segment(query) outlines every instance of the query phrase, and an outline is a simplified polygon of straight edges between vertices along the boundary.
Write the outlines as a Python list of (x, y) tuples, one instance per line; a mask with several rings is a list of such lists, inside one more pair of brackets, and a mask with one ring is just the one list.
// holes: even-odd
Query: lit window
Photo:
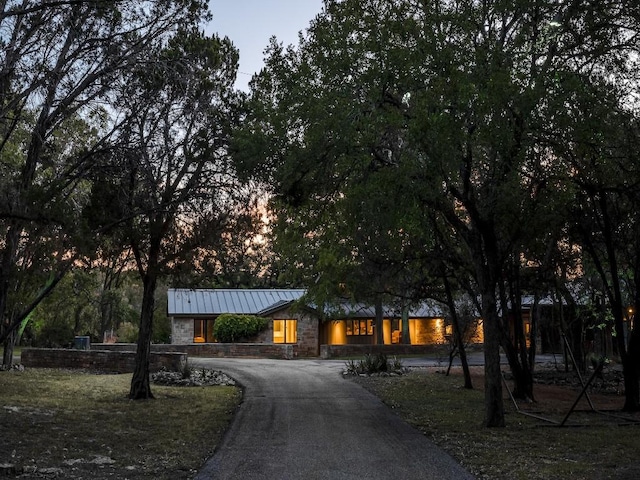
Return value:
[(346, 336), (373, 336), (373, 321), (370, 319), (366, 320), (346, 320)]
[(194, 322), (194, 340), (193, 338), (194, 343), (204, 343), (206, 338), (206, 321), (202, 319), (195, 319)]
[(287, 320), (273, 320), (273, 343), (297, 343), (297, 320), (293, 319), (289, 319)]
[(391, 319), (391, 344), (397, 344), (401, 343), (402, 339), (402, 323), (401, 319), (393, 318), (395, 319)]
[(194, 319), (194, 326), (193, 343), (203, 343), (214, 342), (216, 341), (213, 334), (214, 319)]

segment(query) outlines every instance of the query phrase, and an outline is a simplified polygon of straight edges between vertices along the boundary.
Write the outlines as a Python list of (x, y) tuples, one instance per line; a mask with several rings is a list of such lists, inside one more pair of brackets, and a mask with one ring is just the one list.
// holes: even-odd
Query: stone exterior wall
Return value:
[[(303, 312), (293, 312), (286, 308), (269, 316), (273, 320), (282, 320), (293, 319), (297, 320), (297, 344), (273, 344), (273, 321), (270, 321), (268, 327), (254, 338), (252, 343), (224, 344), (215, 343), (207, 344), (193, 344), (193, 319), (172, 318), (172, 346), (188, 346), (191, 351), (206, 352), (202, 355), (196, 353), (195, 356), (264, 356), (274, 358), (315, 357), (319, 356), (319, 320), (313, 316)], [(264, 351), (263, 355), (257, 351)], [(247, 345), (254, 345), (248, 348)]]
[[(297, 311), (290, 311), (290, 308), (273, 313), (270, 317), (275, 320), (282, 320), (293, 319), (297, 320), (297, 341), (295, 345), (295, 357), (317, 357), (319, 354), (319, 320), (315, 317), (304, 312)], [(269, 342), (273, 342), (273, 322), (270, 322), (269, 328), (263, 334), (262, 339)]]
[(316, 357), (319, 355), (320, 339), (319, 319), (310, 315), (301, 315), (298, 320), (298, 340), (297, 344), (298, 354), (301, 357)]
[[(135, 344), (132, 351), (130, 344), (127, 351), (107, 350), (38, 349), (33, 348), (23, 349), (21, 353), (21, 362), (25, 367), (44, 368), (60, 368), (83, 369), (119, 373), (130, 373), (134, 371), (135, 365)], [(151, 352), (150, 357), (150, 371), (157, 371), (164, 368), (173, 371), (181, 371), (186, 364), (188, 356), (184, 353), (170, 352)]]
[(172, 343), (177, 344), (189, 344), (193, 342), (194, 334), (194, 322), (193, 318), (176, 318), (172, 317), (171, 320), (172, 331), (171, 338)]

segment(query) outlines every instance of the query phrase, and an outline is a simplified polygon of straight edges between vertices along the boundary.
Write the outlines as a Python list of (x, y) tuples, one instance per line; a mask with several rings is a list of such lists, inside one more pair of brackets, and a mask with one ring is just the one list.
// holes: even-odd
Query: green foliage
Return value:
[[(614, 292), (621, 272), (606, 270), (624, 258), (628, 265), (638, 265), (638, 145), (640, 134), (637, 104), (640, 37), (631, 33), (640, 30), (637, 14), (606, 1), (594, 9), (579, 9), (553, 0), (504, 2), (465, 1), (347, 0), (328, 2), (296, 46), (284, 48), (274, 40), (266, 51), (265, 69), (251, 81), (250, 111), (238, 137), (240, 163), (272, 185), (279, 210), (275, 244), (284, 263), (320, 303), (342, 283), (357, 301), (388, 295), (439, 295), (437, 283), (425, 293), (425, 272), (441, 277), (455, 275), (482, 300), (487, 360), (498, 363), (502, 325), (497, 306), (522, 295), (519, 276), (528, 262), (538, 269), (536, 284), (572, 269), (570, 254), (598, 254), (597, 263), (611, 284), (609, 303), (617, 308), (616, 324), (621, 327), (622, 292)], [(499, 426), (503, 416), (497, 391), (503, 387), (496, 373), (488, 378), (494, 388), (486, 388), (490, 411), (498, 413), (487, 422)], [(511, 362), (518, 362), (517, 345), (509, 351)], [(635, 255), (623, 255), (624, 246), (634, 246)], [(585, 227), (572, 232), (578, 218)], [(600, 234), (598, 226), (613, 226)], [(616, 198), (624, 191), (631, 199)], [(522, 334), (514, 342), (525, 343)]]
[(98, 324), (99, 314), (95, 300), (97, 285), (96, 280), (98, 276), (79, 271), (67, 274), (53, 291), (32, 313), (31, 320), (26, 326), (23, 338), (24, 343), (42, 347), (65, 346), (73, 343), (75, 335), (90, 335), (93, 341), (102, 340), (102, 334), (99, 330)]
[(350, 360), (345, 363), (347, 373), (351, 375), (368, 375), (386, 372), (399, 374), (404, 373), (405, 369), (400, 358), (394, 356), (390, 361), (384, 353), (377, 353), (375, 354), (366, 354), (363, 359), (357, 361), (353, 360)]
[(226, 343), (232, 343), (242, 341), (246, 341), (255, 336), (266, 329), (269, 323), (269, 319), (261, 317), (247, 315), (227, 314), (223, 314), (216, 318), (213, 331), (214, 336), (219, 342)]
[(171, 322), (169, 317), (167, 317), (166, 313), (160, 313), (160, 310), (156, 310), (154, 313), (154, 319), (152, 337), (152, 343), (170, 343), (171, 331)]
[(50, 348), (66, 348), (73, 344), (74, 338), (74, 332), (71, 324), (57, 319), (57, 321), (49, 321), (43, 325), (38, 334), (36, 342), (35, 341), (36, 346)]
[[(102, 228), (111, 218), (104, 215), (89, 230), (87, 216), (82, 217), (82, 211), (91, 205), (92, 182), (99, 176), (92, 170), (106, 157), (113, 162), (118, 140), (125, 149), (131, 144), (121, 129), (130, 123), (115, 101), (115, 88), (128, 82), (123, 79), (141, 63), (147, 69), (152, 63), (150, 52), (165, 45), (168, 37), (209, 17), (206, 3), (189, 0), (173, 0), (164, 2), (150, 2), (143, 7), (137, 2), (62, 2), (57, 9), (3, 4), (0, 18), (3, 48), (13, 54), (3, 56), (3, 97), (0, 103), (0, 129), (3, 139), (0, 149), (0, 237), (0, 255), (4, 260), (0, 275), (0, 335), (4, 335), (36, 304), (42, 300), (42, 287), (51, 275), (60, 278), (80, 256), (91, 257)], [(111, 210), (118, 206), (112, 201), (92, 207)], [(86, 319), (72, 317), (76, 331)], [(40, 312), (41, 316), (52, 316), (51, 312)]]
[(167, 303), (167, 288), (158, 288), (156, 291), (155, 300), (156, 308), (154, 312), (152, 340), (153, 343), (169, 343), (171, 335), (171, 323), (170, 319), (167, 315), (165, 307)]
[(117, 331), (118, 342), (125, 343), (136, 343), (138, 338), (138, 327), (132, 323), (128, 322), (123, 322), (120, 326)]
[[(23, 335), (23, 343), (38, 346), (66, 345), (73, 341), (74, 335), (90, 335), (93, 342), (101, 342), (105, 331), (117, 330), (122, 323), (136, 325), (139, 320), (140, 310), (139, 306), (141, 294), (136, 275), (116, 275), (106, 267), (99, 270), (77, 270), (67, 274), (52, 292), (33, 313)], [(170, 333), (169, 319), (161, 313), (164, 309), (156, 310), (157, 321), (154, 325), (154, 342), (159, 343), (168, 340)], [(166, 299), (159, 295), (158, 302), (166, 305)]]

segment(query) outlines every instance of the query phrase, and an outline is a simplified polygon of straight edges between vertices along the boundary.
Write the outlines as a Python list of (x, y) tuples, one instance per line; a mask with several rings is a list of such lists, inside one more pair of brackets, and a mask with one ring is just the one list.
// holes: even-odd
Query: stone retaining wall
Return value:
[[(263, 358), (286, 359), (293, 359), (298, 357), (297, 346), (292, 344), (244, 343), (227, 344), (225, 343), (205, 343), (201, 344), (155, 344), (151, 345), (151, 352), (179, 352), (195, 357), (244, 357)], [(136, 344), (128, 344), (116, 343), (114, 344), (92, 344), (91, 348), (101, 349), (115, 351), (136, 350)]]
[(320, 355), (322, 359), (327, 359), (339, 357), (344, 357), (363, 356), (367, 354), (383, 353), (389, 356), (398, 355), (428, 355), (438, 354), (447, 355), (448, 347), (433, 345), (415, 345), (393, 344), (391, 345), (321, 345), (320, 350)]
[[(135, 365), (135, 346), (128, 345), (128, 350), (117, 351), (101, 350), (46, 349), (24, 348), (21, 353), (21, 362), (25, 367), (44, 368), (63, 368), (97, 370), (106, 372), (129, 373), (134, 371)], [(175, 371), (181, 371), (187, 362), (187, 354), (178, 352), (151, 352), (150, 357), (150, 368), (152, 372), (164, 369)]]

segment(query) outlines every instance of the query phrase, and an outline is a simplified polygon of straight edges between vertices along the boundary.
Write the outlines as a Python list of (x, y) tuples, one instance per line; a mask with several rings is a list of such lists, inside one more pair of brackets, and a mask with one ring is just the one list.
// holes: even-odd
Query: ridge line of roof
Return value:
[(199, 288), (189, 288), (185, 287), (183, 288), (168, 288), (168, 290), (179, 291), (177, 290), (190, 291), (307, 291), (303, 288)]

